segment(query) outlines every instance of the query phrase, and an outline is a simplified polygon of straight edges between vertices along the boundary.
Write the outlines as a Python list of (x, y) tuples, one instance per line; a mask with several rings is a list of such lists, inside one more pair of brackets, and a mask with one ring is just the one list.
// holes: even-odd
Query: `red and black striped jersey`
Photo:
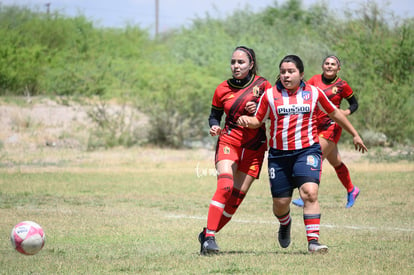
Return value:
[(233, 145), (254, 150), (258, 149), (266, 140), (266, 134), (264, 126), (258, 129), (250, 129), (237, 125), (237, 119), (242, 115), (254, 115), (248, 113), (245, 109), (247, 102), (252, 101), (258, 103), (259, 100), (264, 91), (272, 86), (265, 78), (258, 76), (253, 76), (249, 82), (242, 87), (238, 87), (232, 84), (232, 82), (228, 80), (223, 82), (216, 88), (212, 102), (212, 109), (223, 110), (226, 115), (225, 124), (220, 136), (221, 140)]
[[(317, 87), (321, 89), (326, 95), (333, 104), (338, 108), (340, 108), (341, 101), (345, 98), (345, 99), (349, 98), (353, 96), (353, 91), (347, 82), (338, 77), (334, 82), (327, 84), (324, 83), (322, 79), (322, 75), (318, 74), (310, 78), (307, 82), (309, 84)], [(319, 123), (326, 124), (331, 124), (333, 121), (323, 112), (318, 112), (318, 117)]]

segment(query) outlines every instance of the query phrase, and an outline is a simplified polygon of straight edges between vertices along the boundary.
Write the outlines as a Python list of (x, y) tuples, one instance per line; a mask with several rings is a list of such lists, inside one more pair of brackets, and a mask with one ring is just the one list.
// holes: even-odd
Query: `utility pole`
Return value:
[(155, 37), (158, 37), (159, 27), (159, 0), (155, 0)]
[(45, 4), (47, 10), (46, 11), (48, 16), (50, 13), (50, 9), (51, 3), (49, 2)]

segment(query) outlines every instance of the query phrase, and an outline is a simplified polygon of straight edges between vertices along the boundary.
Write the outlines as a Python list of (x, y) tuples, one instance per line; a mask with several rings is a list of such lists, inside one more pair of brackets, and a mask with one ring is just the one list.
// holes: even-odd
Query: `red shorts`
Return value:
[(335, 143), (336, 145), (339, 141), (341, 136), (342, 130), (342, 129), (337, 123), (333, 123), (328, 126), (330, 127), (324, 127), (324, 129), (322, 129), (318, 128), (318, 136), (326, 139)]
[(267, 144), (265, 143), (257, 150), (251, 150), (232, 145), (224, 142), (219, 141), (216, 147), (215, 164), (221, 160), (231, 160), (235, 162), (238, 166), (238, 170), (251, 176), (258, 179), (259, 177), (263, 162), (265, 153), (267, 149)]

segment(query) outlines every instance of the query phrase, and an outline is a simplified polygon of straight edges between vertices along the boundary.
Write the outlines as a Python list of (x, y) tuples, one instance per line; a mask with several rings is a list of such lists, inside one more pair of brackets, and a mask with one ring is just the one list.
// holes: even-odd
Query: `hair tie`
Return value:
[(324, 60), (323, 63), (329, 58), (331, 58), (335, 60), (337, 63), (339, 68), (340, 66), (341, 68), (341, 63), (338, 57), (334, 55), (329, 55), (331, 56), (327, 56)]
[(252, 56), (252, 55), (249, 50), (243, 47), (239, 47), (235, 49), (235, 51), (240, 50), (246, 53), (250, 57), (250, 61), (253, 62), (254, 60)]

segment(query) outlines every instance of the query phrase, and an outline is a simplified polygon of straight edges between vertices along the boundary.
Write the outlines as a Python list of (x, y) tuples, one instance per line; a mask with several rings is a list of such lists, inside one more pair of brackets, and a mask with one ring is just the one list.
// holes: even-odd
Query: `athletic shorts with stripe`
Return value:
[(260, 173), (264, 158), (265, 153), (267, 148), (267, 144), (265, 143), (257, 150), (251, 150), (243, 148), (226, 143), (219, 140), (216, 148), (215, 163), (219, 162), (221, 160), (231, 160), (235, 162), (238, 166), (238, 170), (251, 176), (257, 179), (259, 178)]
[(268, 168), (272, 197), (276, 198), (287, 197), (292, 197), (294, 188), (298, 188), (303, 184), (309, 182), (313, 182), (319, 185), (321, 173), (321, 148), (318, 142), (309, 147), (297, 150), (283, 150), (269, 149), (268, 160)]
[(339, 141), (341, 136), (342, 130), (342, 129), (338, 124), (333, 122), (327, 126), (323, 125), (319, 125), (317, 131), (318, 129), (318, 136), (326, 139), (335, 143), (336, 145)]

